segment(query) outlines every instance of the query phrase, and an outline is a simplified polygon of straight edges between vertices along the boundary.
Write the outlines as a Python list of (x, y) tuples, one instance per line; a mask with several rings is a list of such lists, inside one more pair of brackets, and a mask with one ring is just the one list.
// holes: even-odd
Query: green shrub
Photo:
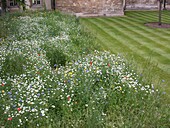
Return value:
[(52, 68), (54, 68), (52, 67), (56, 68), (56, 65), (61, 66), (59, 65), (64, 66), (68, 60), (68, 56), (66, 54), (65, 55), (61, 49), (59, 49), (52, 45), (50, 47), (48, 44), (44, 44), (42, 47), (46, 52), (46, 56), (48, 60), (49, 61)]
[(8, 76), (10, 77), (16, 75), (20, 75), (25, 73), (26, 65), (27, 65), (27, 61), (23, 55), (21, 54), (16, 53), (14, 54), (9, 54), (6, 56), (5, 57), (5, 61), (1, 64), (3, 65), (2, 68), (1, 72), (1, 76)]

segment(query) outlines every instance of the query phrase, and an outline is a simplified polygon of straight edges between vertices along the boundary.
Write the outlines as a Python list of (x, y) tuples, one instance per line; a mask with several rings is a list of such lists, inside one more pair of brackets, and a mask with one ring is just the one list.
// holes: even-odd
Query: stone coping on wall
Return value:
[[(144, 6), (140, 6), (142, 5), (138, 6), (137, 5), (135, 6), (128, 6), (130, 5), (126, 6), (126, 10), (147, 10), (145, 11), (149, 10), (153, 11), (151, 10), (158, 10), (158, 6), (154, 5), (156, 6), (146, 6), (148, 5)], [(170, 10), (170, 5), (166, 5), (166, 9), (169, 10)], [(163, 6), (162, 4), (162, 8), (163, 10)]]
[(121, 12), (112, 14), (108, 13), (110, 14), (105, 13), (107, 14), (99, 13), (95, 14), (81, 13), (74, 13), (73, 15), (77, 16), (78, 17), (99, 17), (104, 16), (108, 17), (117, 16), (123, 16), (124, 14), (124, 12)]
[(140, 4), (136, 4), (134, 5), (128, 5), (127, 4), (126, 9), (131, 10), (153, 10), (158, 9), (158, 6), (156, 5), (144, 5)]

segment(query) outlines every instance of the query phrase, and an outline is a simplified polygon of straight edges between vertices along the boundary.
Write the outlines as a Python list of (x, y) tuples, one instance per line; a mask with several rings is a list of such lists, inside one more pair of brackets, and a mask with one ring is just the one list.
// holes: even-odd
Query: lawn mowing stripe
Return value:
[[(160, 36), (161, 33), (163, 37), (164, 36), (168, 38), (169, 39), (170, 30), (169, 32), (168, 30), (170, 29), (159, 29), (147, 27), (144, 26), (143, 28), (148, 30), (149, 31), (153, 31), (155, 34), (160, 35), (157, 37), (161, 37)], [(129, 20), (138, 26), (140, 26), (142, 23), (142, 25), (147, 22), (144, 22), (141, 18), (140, 21), (137, 17), (136, 19), (129, 16), (128, 16), (125, 18)], [(137, 23), (136, 24), (136, 22), (137, 22)], [(155, 32), (155, 30), (156, 30), (156, 31)]]
[[(83, 22), (86, 22), (86, 24), (96, 30), (100, 32), (100, 36), (98, 32), (97, 34), (97, 37), (100, 41), (101, 39), (103, 43), (102, 43), (105, 47), (106, 45), (108, 49), (109, 46), (109, 48), (113, 48), (114, 46), (114, 52), (113, 49), (110, 49), (111, 51), (115, 53), (119, 53), (121, 51), (119, 50), (130, 53), (132, 52), (127, 46), (123, 44), (118, 40), (109, 35), (102, 29), (96, 25), (92, 22), (91, 23), (90, 19), (83, 19)], [(115, 41), (114, 43), (110, 43), (110, 42), (114, 41)], [(117, 52), (115, 52), (115, 47), (116, 49)], [(108, 42), (109, 42), (109, 43), (105, 43)]]
[(162, 13), (163, 19), (164, 17), (168, 20), (170, 20), (170, 11), (165, 11)]
[[(134, 39), (129, 38), (129, 35), (127, 35), (122, 33), (123, 37), (126, 37), (127, 40), (129, 38), (131, 40), (129, 42), (128, 45), (130, 49), (134, 51), (138, 51), (137, 53), (140, 54), (142, 56), (143, 55), (143, 57), (146, 59), (148, 58), (148, 56), (150, 56), (151, 53), (152, 53), (152, 51), (149, 51), (149, 49), (144, 46), (144, 48), (141, 50), (141, 49), (138, 49), (138, 47), (135, 46), (135, 43), (141, 43), (137, 41), (135, 43), (132, 40), (134, 40)], [(157, 66), (163, 70), (168, 73), (168, 71), (167, 71), (167, 65), (160, 63), (160, 61), (162, 61), (162, 59), (159, 59), (160, 58), (163, 58), (159, 53), (154, 52), (154, 54), (152, 55), (152, 60), (157, 63), (158, 63), (158, 60), (159, 60), (159, 65)], [(101, 25), (101, 24), (99, 20), (97, 20), (97, 18), (95, 19), (96, 21), (94, 22), (96, 25), (98, 25), (98, 26), (102, 26), (101, 28), (103, 28), (103, 30), (109, 34), (113, 33), (111, 31), (109, 31), (104, 28), (103, 25)], [(124, 39), (122, 40), (122, 38), (121, 37), (114, 37), (117, 38), (117, 40), (121, 40), (122, 43), (124, 42), (124, 45), (125, 43), (128, 43), (124, 41)], [(120, 30), (117, 30), (117, 33), (119, 31), (121, 33), (121, 31)], [(103, 24), (107, 25), (106, 23), (103, 22)], [(109, 26), (109, 27), (112, 27), (112, 26)], [(111, 35), (113, 37), (113, 35)], [(134, 43), (133, 45), (132, 43)], [(93, 20), (94, 21), (94, 20)], [(115, 31), (115, 30), (114, 30)], [(149, 52), (148, 51), (149, 51)], [(156, 54), (156, 55), (155, 55)], [(153, 57), (154, 56), (154, 57)]]
[[(158, 22), (158, 15), (149, 14), (142, 12), (144, 13), (139, 13), (141, 12), (137, 13), (131, 13), (133, 14), (127, 13), (127, 15), (133, 17), (137, 17), (137, 19), (141, 19), (141, 21), (145, 21), (147, 18), (147, 21), (145, 22)], [(163, 14), (162, 17), (162, 21), (168, 22), (169, 20), (167, 18), (163, 17)], [(166, 17), (168, 17), (167, 15)], [(152, 21), (150, 21), (150, 20), (151, 20)]]
[[(129, 35), (127, 35), (123, 33), (119, 30), (116, 28), (113, 30), (115, 31), (115, 29), (116, 29), (116, 33), (119, 34), (119, 35), (116, 35), (110, 31), (109, 30), (109, 29), (106, 30), (103, 26), (102, 24), (101, 26), (101, 23), (99, 25), (99, 21), (100, 22), (102, 22), (104, 25), (104, 22), (97, 20), (99, 19), (94, 19), (98, 21), (94, 21), (93, 19), (93, 22), (97, 22), (98, 23), (94, 23), (97, 25), (98, 24), (101, 28), (102, 25), (103, 31), (104, 29), (108, 34), (112, 33), (111, 36), (122, 42), (124, 42), (124, 43), (127, 47), (131, 46), (134, 50), (135, 47), (137, 52), (138, 51), (140, 50), (142, 53), (142, 54), (146, 54), (146, 50), (148, 53), (149, 50), (151, 54), (153, 52), (147, 48), (144, 47), (144, 48), (143, 51), (141, 49), (142, 49), (143, 45), (142, 46), (140, 49), (139, 48), (138, 50), (139, 43), (135, 40), (130, 38)], [(120, 35), (122, 35), (122, 36), (127, 38), (126, 39), (125, 41)], [(110, 26), (107, 24), (105, 24), (109, 27), (108, 28), (112, 28), (112, 26)], [(127, 43), (128, 40), (128, 45)], [(143, 52), (144, 51), (145, 49), (145, 52)]]
[[(151, 13), (150, 15), (149, 13), (139, 12), (138, 14), (142, 15), (142, 16), (146, 16), (146, 17), (152, 16), (153, 17), (153, 16), (155, 17), (156, 16), (157, 19), (158, 19), (158, 15), (160, 14), (157, 12), (156, 13)], [(169, 21), (170, 18), (170, 16), (168, 16), (167, 11), (162, 11), (162, 20)], [(156, 13), (157, 13), (157, 14)], [(156, 14), (156, 15), (155, 15)]]
[[(165, 33), (165, 32), (159, 29), (158, 31), (158, 28), (155, 32), (155, 29), (149, 28), (144, 25), (145, 24), (140, 24), (132, 21), (134, 21), (134, 20), (128, 17), (126, 19), (122, 18), (118, 20), (121, 21), (119, 20), (123, 20), (123, 22), (127, 22), (129, 26), (134, 27), (136, 26), (136, 29), (142, 30), (141, 29), (144, 31), (152, 33), (152, 36), (154, 33), (154, 38), (157, 37), (155, 38), (160, 38), (160, 33), (161, 35), (161, 40), (168, 41), (168, 45), (169, 45), (169, 33)], [(117, 20), (113, 18), (112, 18), (112, 20)], [(167, 44), (163, 44), (166, 45), (167, 45)], [(129, 25), (130, 24), (132, 25)]]
[(145, 22), (157, 22), (158, 20), (156, 19), (159, 19), (150, 15), (148, 16), (144, 16), (137, 13), (126, 13), (126, 16), (131, 17), (137, 20), (139, 21), (137, 22), (142, 22), (143, 24), (143, 20)]
[[(158, 22), (158, 16), (151, 15), (144, 13), (143, 14), (139, 13), (135, 13), (133, 14), (134, 16), (132, 17), (138, 17), (135, 19), (140, 19), (140, 21), (151, 22)], [(162, 17), (162, 22), (164, 22), (168, 23), (169, 20), (168, 19), (164, 19), (163, 15)], [(127, 14), (127, 15), (132, 16), (132, 15)]]
[[(136, 46), (134, 45), (139, 45), (137, 44), (127, 44), (132, 42), (128, 42), (129, 40), (128, 41), (129, 38), (125, 35), (120, 32), (121, 31), (114, 30), (115, 33), (114, 34), (111, 30), (111, 27), (110, 27), (111, 26), (105, 25), (108, 26), (107, 28), (103, 25), (101, 25), (100, 21), (96, 18), (94, 19), (90, 19), (90, 22), (94, 24), (101, 29), (103, 30), (101, 31), (103, 31), (113, 38), (114, 39), (115, 39), (121, 43), (122, 43), (127, 47), (131, 46), (132, 47)], [(125, 38), (126, 36), (126, 40), (123, 38), (121, 36), (121, 39), (119, 35), (122, 34)], [(145, 53), (144, 51), (143, 54)]]
[[(170, 84), (169, 77), (169, 73), (165, 72), (163, 72), (163, 70), (156, 66), (155, 65), (154, 63), (149, 63), (149, 64), (147, 63), (151, 61), (150, 60), (145, 58), (139, 54), (135, 52), (134, 54), (133, 52), (133, 58), (134, 58), (137, 66), (139, 70), (139, 73), (145, 71), (143, 72), (147, 74), (144, 74), (146, 78), (152, 79), (152, 83), (153, 81), (155, 85), (160, 85), (156, 83), (160, 82), (158, 81), (161, 80), (165, 80), (166, 82), (166, 84)], [(83, 22), (88, 29), (96, 32), (98, 40), (103, 39), (99, 42), (104, 42), (101, 44), (105, 44), (105, 50), (108, 50), (112, 52), (112, 53), (115, 52), (115, 51), (114, 47), (110, 47), (109, 43), (113, 43), (114, 38), (110, 37), (108, 37), (109, 35), (105, 32), (104, 32), (100, 26), (98, 27), (95, 22), (94, 24), (91, 20), (90, 22), (91, 19), (82, 19), (81, 21)], [(131, 55), (132, 53), (132, 52), (129, 48), (124, 48), (122, 52), (122, 48), (120, 51), (118, 51), (116, 49), (116, 53), (122, 53), (126, 54), (127, 51), (128, 55)], [(169, 86), (164, 87), (166, 88), (167, 92), (170, 92), (170, 90)], [(132, 57), (126, 56), (129, 61), (130, 59), (131, 61)], [(122, 47), (122, 44), (119, 45), (115, 40), (114, 44), (115, 43)], [(151, 77), (148, 75), (150, 74), (154, 75)], [(111, 39), (112, 40), (107, 40), (107, 39)]]
[[(159, 52), (154, 52), (158, 54), (156, 55), (161, 55), (165, 57), (166, 59), (170, 59), (170, 53), (170, 49), (166, 49), (167, 53), (158, 47), (161, 47), (162, 46), (163, 49), (163, 46), (161, 45), (159, 45), (159, 46), (155, 48), (155, 47), (152, 46), (156, 45), (154, 44), (155, 40), (154, 41), (154, 42), (148, 38), (145, 36), (141, 35), (142, 32), (136, 33), (138, 32), (132, 31), (131, 30), (127, 28), (128, 31), (131, 32), (129, 31), (133, 32), (133, 35), (137, 35), (139, 36), (139, 39), (135, 37), (136, 36), (133, 36), (134, 41), (138, 42), (140, 42), (137, 40), (141, 40), (140, 41), (141, 42), (143, 42), (142, 45), (144, 44), (144, 46), (145, 46), (152, 51), (152, 47), (153, 49), (158, 49), (153, 51), (155, 51), (159, 50)], [(116, 29), (121, 29), (120, 31), (123, 31), (119, 26), (124, 26), (126, 29), (126, 25), (120, 24), (123, 22), (119, 22), (120, 20), (118, 21), (114, 20), (114, 21), (110, 19), (106, 18), (106, 19), (101, 18), (99, 19), (106, 23), (106, 22), (110, 25), (108, 26), (113, 28), (113, 29), (117, 27), (118, 25), (118, 28)], [(113, 26), (112, 23), (112, 22), (116, 22), (118, 24), (114, 27), (111, 26)], [(130, 38), (131, 37), (130, 34), (126, 33), (126, 36), (127, 34)], [(149, 40), (151, 41), (148, 43), (144, 43), (146, 41), (150, 41)], [(167, 55), (167, 54), (168, 51), (169, 52), (169, 55)], [(140, 43), (139, 43), (140, 46), (141, 43)], [(149, 43), (152, 42), (154, 43)], [(164, 49), (166, 48), (165, 46)], [(109, 20), (111, 21), (108, 21)]]
[(134, 17), (139, 17), (135, 19), (138, 20), (139, 23), (143, 23), (154, 22), (158, 22), (158, 19), (154, 18), (156, 17), (149, 16), (151, 17), (141, 15), (139, 14), (134, 14)]
[[(153, 11), (152, 13), (152, 11), (150, 12), (138, 11), (140, 12), (135, 13), (137, 12), (131, 12), (125, 14), (129, 15), (129, 14), (134, 16), (137, 18), (142, 17), (140, 16), (144, 16), (150, 19), (151, 18), (157, 19), (157, 15), (158, 17), (157, 12)], [(145, 20), (144, 18), (143, 20)], [(136, 16), (137, 16), (138, 17), (136, 17)]]
[[(105, 30), (101, 29), (104, 27), (100, 27), (102, 26), (95, 24), (97, 23), (93, 21), (95, 20), (89, 19), (84, 19), (84, 21), (91, 23), (87, 26), (90, 26), (90, 28), (92, 27), (94, 29), (100, 32), (100, 33), (99, 37), (97, 34), (97, 38), (99, 38), (103, 36), (107, 39), (109, 38), (109, 42), (111, 42), (116, 41), (113, 43), (111, 43), (119, 46), (119, 47), (123, 47), (122, 51), (120, 52), (125, 52), (125, 54), (128, 50), (128, 53), (134, 53), (134, 51), (128, 48), (129, 46), (130, 45), (126, 43), (128, 42), (123, 39), (124, 38), (119, 38), (119, 36), (115, 37), (111, 34), (110, 34)], [(134, 54), (143, 58), (143, 56), (142, 56), (139, 54), (140, 55)], [(107, 47), (112, 49), (114, 48), (111, 47)], [(104, 41), (108, 42), (107, 40)], [(120, 39), (121, 41), (121, 42), (119, 41)], [(144, 51), (143, 54), (145, 53)]]
[[(136, 23), (137, 25), (141, 27), (143, 26), (144, 30), (145, 29), (148, 31), (153, 32), (158, 35), (157, 38), (164, 37), (169, 40), (169, 37), (170, 33), (169, 29), (162, 29), (156, 28), (146, 27), (144, 26), (143, 25), (145, 22), (143, 22), (142, 25), (142, 26), (139, 25), (141, 24), (138, 25), (138, 23)], [(139, 19), (136, 18), (136, 19), (129, 17), (126, 18), (128, 19), (135, 24), (136, 21), (137, 22), (139, 22)], [(140, 21), (141, 23), (141, 20)], [(169, 43), (168, 44), (169, 46)]]
[(143, 22), (141, 23), (146, 22), (151, 22), (149, 21), (154, 22), (153, 20), (155, 20), (155, 22), (156, 22), (158, 18), (156, 16), (148, 15), (147, 16), (139, 14), (140, 13), (133, 13), (129, 12), (131, 13), (126, 13), (126, 16), (131, 17), (137, 20), (139, 21), (137, 22)]
[(169, 21), (170, 23), (170, 14), (162, 13), (162, 17), (163, 21)]
[[(165, 62), (163, 61), (168, 59), (166, 59), (160, 61)], [(170, 56), (165, 56), (168, 57)], [(158, 48), (158, 50), (159, 50), (159, 49)], [(153, 52), (154, 54), (154, 51)], [(165, 52), (165, 54), (166, 54), (166, 53)], [(159, 56), (160, 56), (160, 55), (159, 54)], [(167, 62), (166, 61), (166, 63), (167, 63)]]
[[(170, 54), (168, 56), (167, 52), (163, 51), (159, 48), (153, 48), (159, 50), (159, 53), (162, 53), (159, 55), (163, 55), (165, 58), (161, 61), (165, 63), (164, 61), (165, 60), (168, 60), (166, 59), (168, 58), (169, 60)], [(148, 44), (145, 44), (145, 46), (149, 44), (149, 45), (152, 43), (148, 43)], [(166, 63), (167, 64), (169, 62), (170, 64), (170, 61), (169, 61), (167, 62)], [(133, 35), (135, 35), (134, 32)], [(170, 51), (170, 50), (168, 51), (169, 53)], [(139, 32), (138, 35), (140, 34)], [(143, 38), (145, 38), (144, 36)], [(141, 40), (140, 42), (142, 42)], [(105, 21), (106, 23), (106, 20)], [(111, 24), (111, 26), (112, 26), (112, 25)], [(117, 26), (118, 26), (118, 25), (117, 24)], [(121, 29), (121, 31), (122, 31), (122, 30)], [(138, 39), (137, 38), (137, 40), (138, 40)], [(151, 45), (151, 47), (152, 47), (152, 46)], [(149, 47), (148, 46), (148, 48), (149, 48)]]
[[(136, 29), (132, 29), (137, 32), (138, 31), (139, 32), (143, 31), (143, 35), (148, 35), (146, 36), (152, 40), (157, 40), (155, 41), (159, 40), (154, 38), (159, 38), (160, 34), (161, 34), (161, 40), (164, 40), (162, 41), (161, 41), (161, 45), (163, 45), (165, 47), (170, 47), (169, 44), (169, 40), (170, 42), (169, 38), (169, 34), (167, 34), (167, 36), (162, 35), (160, 32), (159, 33), (155, 33), (155, 31), (156, 30), (147, 28), (143, 25), (141, 25), (133, 22), (132, 24), (130, 18), (129, 20), (127, 19), (119, 19), (119, 22), (122, 23), (120, 21), (122, 21), (124, 25), (126, 23), (126, 27), (129, 28), (127, 26), (136, 26)], [(116, 21), (118, 21), (113, 18), (111, 18), (112, 20)], [(149, 32), (152, 36), (148, 36)]]
[[(158, 22), (158, 16), (157, 16), (146, 14), (132, 13), (126, 13), (126, 16), (134, 18), (140, 22), (144, 22), (142, 21), (146, 22)], [(150, 20), (151, 20), (152, 21), (150, 21)], [(168, 21), (169, 21), (169, 20), (168, 19)]]
[[(100, 32), (102, 36), (97, 36), (100, 34), (96, 33), (95, 33), (97, 37), (98, 40), (103, 40), (99, 43), (107, 41), (113, 41), (114, 39), (109, 36), (108, 35), (108, 34), (101, 30), (102, 29), (98, 27), (89, 22), (89, 20), (87, 19), (83, 19), (83, 22), (86, 22), (86, 26), (88, 23), (88, 26), (91, 26), (89, 29), (92, 27), (94, 29), (98, 31), (100, 31)], [(103, 43), (101, 44), (107, 47), (110, 47), (110, 45), (115, 48), (116, 47), (118, 46), (119, 48), (119, 43), (121, 42), (115, 41), (118, 42), (118, 43), (115, 44), (115, 45), (111, 43), (112, 44), (107, 45), (109, 44)], [(121, 49), (117, 50), (118, 51)]]
[[(93, 23), (93, 28), (95, 25), (95, 30), (97, 28), (98, 31), (102, 31), (102, 35), (101, 33), (102, 36), (104, 32), (104, 37), (108, 38), (108, 37), (112, 39), (110, 40), (111, 42), (115, 41), (114, 44), (120, 46), (118, 47), (123, 47), (122, 52), (124, 52), (128, 49), (129, 45), (127, 45), (127, 41), (126, 41), (123, 43), (122, 44), (119, 40), (119, 37), (117, 40), (117, 37), (118, 37), (120, 36), (115, 37), (114, 38), (113, 34), (109, 34), (107, 31), (103, 30), (101, 26), (96, 25), (96, 24), (93, 20), (89, 19), (88, 18), (88, 23), (89, 21), (92, 25)], [(132, 53), (134, 52), (131, 50), (127, 50)]]
[[(128, 29), (125, 29), (129, 32), (133, 34), (142, 35), (141, 38), (144, 38), (148, 40), (149, 42), (149, 39), (151, 44), (152, 42), (152, 46), (153, 44), (156, 48), (161, 49), (159, 48), (164, 49), (165, 54), (168, 53), (170, 53), (170, 47), (169, 43), (170, 45), (169, 41), (170, 43), (169, 37), (167, 40), (167, 38), (159, 37), (161, 35), (159, 34), (160, 35), (156, 34), (155, 35), (155, 31), (148, 31), (148, 29), (144, 29), (146, 28), (141, 26), (142, 25), (138, 25), (138, 29), (133, 29), (133, 32), (131, 28), (131, 31), (129, 31), (129, 28), (127, 27), (125, 26), (132, 25), (136, 25), (134, 22), (133, 24), (128, 20), (123, 19), (119, 19), (119, 21), (118, 21), (112, 18), (107, 18), (107, 20), (111, 21), (109, 22), (115, 21), (113, 22), (123, 23), (122, 26), (124, 26), (126, 28), (128, 28)], [(150, 34), (152, 36), (147, 36)], [(126, 23), (126, 25), (123, 24)], [(157, 39), (158, 37), (160, 38), (158, 39)], [(159, 41), (160, 40), (162, 41)]]

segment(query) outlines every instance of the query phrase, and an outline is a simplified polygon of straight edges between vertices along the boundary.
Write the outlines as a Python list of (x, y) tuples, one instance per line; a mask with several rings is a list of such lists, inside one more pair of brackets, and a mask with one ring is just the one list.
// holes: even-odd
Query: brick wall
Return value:
[(56, 3), (56, 9), (61, 10), (67, 12), (76, 13), (77, 15), (86, 16), (109, 15), (123, 15), (122, 4), (122, 0), (57, 0)]

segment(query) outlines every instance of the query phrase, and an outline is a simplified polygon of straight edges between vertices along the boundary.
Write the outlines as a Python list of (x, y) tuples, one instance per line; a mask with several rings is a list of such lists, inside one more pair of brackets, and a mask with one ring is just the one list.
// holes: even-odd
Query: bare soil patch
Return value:
[(144, 24), (149, 27), (156, 28), (170, 28), (170, 24), (164, 23), (163, 22), (160, 26), (158, 23), (159, 22), (152, 22)]

